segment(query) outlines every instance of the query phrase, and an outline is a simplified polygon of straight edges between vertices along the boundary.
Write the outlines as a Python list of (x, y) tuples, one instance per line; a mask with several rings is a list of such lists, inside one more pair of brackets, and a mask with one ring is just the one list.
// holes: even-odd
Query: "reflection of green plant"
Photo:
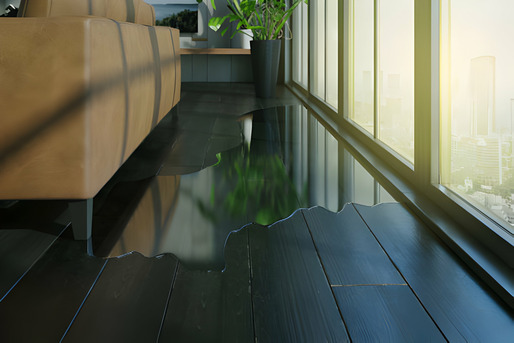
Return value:
[(162, 19), (163, 20), (156, 20), (156, 26), (167, 26), (171, 27), (176, 28), (183, 32), (193, 33), (197, 32), (198, 22), (198, 11), (191, 11), (186, 9), (185, 10)]
[[(223, 171), (225, 181), (237, 179), (231, 191), (226, 195), (223, 207), (232, 216), (249, 215), (251, 220), (263, 225), (270, 224), (280, 219), (288, 216), (300, 206), (296, 190), (288, 176), (283, 162), (278, 155), (258, 154), (238, 154), (234, 156), (226, 156), (230, 163), (225, 165)], [(224, 154), (231, 154), (228, 152), (223, 154), (222, 160), (226, 159)]]
[(218, 222), (226, 217), (236, 220), (252, 221), (264, 225), (270, 224), (286, 217), (303, 205), (300, 201), (294, 185), (288, 175), (282, 159), (276, 154), (256, 153), (250, 154), (247, 145), (242, 145), (237, 148), (218, 154), (219, 164), (210, 168), (215, 168), (216, 172), (220, 173), (210, 191), (209, 201), (205, 203), (200, 200), (197, 201), (197, 205), (204, 218), (214, 223)]

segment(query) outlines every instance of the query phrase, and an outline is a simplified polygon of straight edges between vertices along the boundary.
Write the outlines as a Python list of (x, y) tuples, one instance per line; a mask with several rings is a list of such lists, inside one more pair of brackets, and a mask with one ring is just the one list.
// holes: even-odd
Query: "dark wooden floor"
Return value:
[[(0, 342), (206, 342), (439, 342), (512, 342), (514, 337), (514, 313), (477, 277), (418, 219), (398, 203), (388, 203), (370, 207), (349, 203), (337, 214), (320, 207), (298, 210), (285, 219), (268, 226), (250, 224), (229, 235), (224, 248), (225, 269), (221, 271), (191, 268), (170, 253), (148, 258), (136, 252), (109, 259), (86, 255), (85, 243), (72, 241), (62, 202), (21, 202), (0, 212)], [(184, 99), (182, 111), (201, 111), (203, 106), (226, 108), (220, 99), (229, 95), (230, 85), (207, 88), (195, 84), (184, 87), (191, 100)], [(240, 106), (248, 109), (266, 107), (264, 103), (252, 103), (251, 93), (244, 99), (244, 85), (238, 88)], [(130, 210), (135, 193), (121, 193), (119, 203), (123, 203), (123, 211), (112, 209), (111, 214)], [(140, 160), (132, 163), (148, 166), (144, 172), (134, 166), (143, 175), (155, 173), (149, 162)], [(205, 168), (205, 155), (192, 163), (187, 168)], [(285, 93), (274, 105), (295, 100)], [(114, 223), (107, 213), (102, 212), (103, 223)], [(176, 141), (164, 144), (176, 147)]]
[[(83, 245), (62, 236), (43, 254), (0, 304), (0, 337), (2, 342), (52, 342), (61, 340), (72, 342), (274, 342), (438, 342), (511, 342), (514, 332), (513, 315), (430, 231), (401, 205), (391, 203), (371, 207), (348, 204), (338, 215), (319, 207), (297, 211), (290, 217), (268, 227), (250, 225), (230, 235), (225, 248), (226, 270), (220, 271), (190, 270), (169, 254), (148, 258), (136, 253), (106, 260), (85, 255)], [(18, 232), (13, 230), (2, 237), (2, 248), (5, 237)], [(49, 243), (43, 237), (40, 247)], [(4, 255), (2, 261), (13, 261)]]

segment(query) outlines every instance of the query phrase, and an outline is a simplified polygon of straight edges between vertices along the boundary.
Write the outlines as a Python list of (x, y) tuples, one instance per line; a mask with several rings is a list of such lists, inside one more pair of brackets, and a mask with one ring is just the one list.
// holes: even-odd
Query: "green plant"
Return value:
[[(212, 17), (209, 21), (209, 26), (213, 31), (218, 31), (226, 21), (236, 23), (236, 29), (233, 33), (231, 38), (238, 32), (247, 33), (241, 30), (248, 29), (252, 31), (254, 40), (272, 40), (282, 38), (289, 19), (296, 7), (303, 2), (308, 3), (308, 0), (291, 0), (291, 6), (286, 6), (286, 0), (226, 0), (230, 13), (222, 17)], [(223, 36), (228, 30), (228, 25), (220, 32)], [(215, 0), (210, 0), (214, 10), (216, 11)], [(205, 0), (196, 0), (199, 3)]]
[(156, 20), (156, 26), (167, 26), (177, 28), (182, 32), (193, 33), (197, 32), (198, 15), (198, 11), (191, 11), (187, 9), (183, 11), (176, 14), (173, 14), (161, 20)]

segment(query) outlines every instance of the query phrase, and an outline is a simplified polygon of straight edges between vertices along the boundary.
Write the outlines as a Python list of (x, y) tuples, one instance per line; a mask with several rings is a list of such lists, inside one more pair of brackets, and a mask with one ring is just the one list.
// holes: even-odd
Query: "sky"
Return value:
[(512, 22), (512, 16), (514, 12), (514, 0), (492, 0), (488, 1), (478, 0), (451, 0), (451, 34), (452, 100), (455, 127), (458, 134), (465, 134), (469, 124), (470, 84), (469, 80), (470, 74), (470, 63), (472, 58), (482, 56), (496, 56), (496, 112), (497, 126), (502, 127), (510, 126), (511, 112), (511, 101), (514, 97), (514, 48), (512, 42), (514, 35), (514, 26)]

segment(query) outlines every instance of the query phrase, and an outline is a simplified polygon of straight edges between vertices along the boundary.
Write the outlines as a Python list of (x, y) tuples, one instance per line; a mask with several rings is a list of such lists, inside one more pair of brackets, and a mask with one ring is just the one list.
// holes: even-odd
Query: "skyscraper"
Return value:
[(495, 56), (481, 56), (471, 59), (471, 90), (472, 112), (472, 134), (476, 136), (486, 136), (496, 131), (495, 124)]
[(510, 132), (509, 132), (511, 137), (513, 137), (514, 135), (514, 99), (510, 99)]

